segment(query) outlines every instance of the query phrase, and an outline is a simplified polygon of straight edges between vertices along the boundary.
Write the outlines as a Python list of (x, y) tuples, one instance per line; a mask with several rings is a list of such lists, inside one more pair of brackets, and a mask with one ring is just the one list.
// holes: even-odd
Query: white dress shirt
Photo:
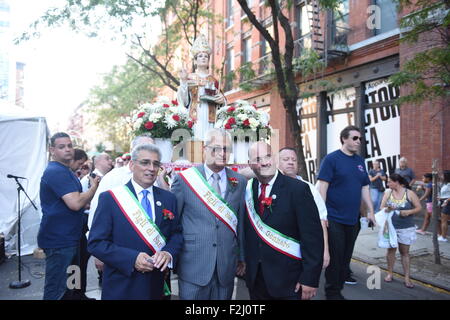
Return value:
[[(219, 184), (221, 192), (221, 197), (224, 198), (225, 198), (227, 184), (227, 180), (226, 171), (224, 167), (220, 172), (218, 172), (220, 179)], [(213, 177), (213, 171), (207, 167), (206, 163), (204, 166), (206, 179), (208, 183), (212, 186), (214, 180)]]
[[(278, 170), (276, 170), (276, 172), (273, 178), (269, 181), (267, 186), (266, 189), (265, 193), (266, 197), (269, 197), (271, 191), (274, 183), (278, 175)], [(259, 182), (258, 187), (258, 199), (260, 195), (262, 190), (262, 184), (263, 183)]]
[[(150, 203), (152, 211), (152, 218), (154, 223), (155, 221), (155, 208), (153, 190), (153, 185), (146, 189), (148, 192), (147, 197)], [(145, 189), (137, 183), (134, 179), (130, 179), (137, 195), (139, 202), (142, 203), (143, 195), (142, 191)]]
[[(155, 205), (153, 189), (153, 185), (146, 189), (147, 190), (149, 191), (147, 195), (147, 197), (151, 205), (153, 222), (155, 222), (156, 216)], [(136, 193), (139, 201), (141, 204), (143, 197), (143, 193), (141, 192), (145, 189), (137, 183), (134, 179), (131, 179), (131, 182)], [(171, 260), (168, 265), (168, 268), (171, 269), (173, 268), (173, 258), (172, 256), (169, 252), (165, 251), (170, 255), (171, 259)]]

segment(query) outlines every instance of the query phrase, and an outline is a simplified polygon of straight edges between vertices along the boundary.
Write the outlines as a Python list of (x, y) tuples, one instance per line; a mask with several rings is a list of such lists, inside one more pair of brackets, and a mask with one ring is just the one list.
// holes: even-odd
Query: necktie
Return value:
[(213, 181), (212, 186), (215, 191), (221, 196), (221, 190), (219, 182), (220, 180), (220, 175), (217, 173), (213, 173), (212, 178), (213, 176)]
[(264, 206), (263, 202), (262, 202), (265, 197), (266, 199), (266, 186), (267, 188), (268, 184), (262, 184), (261, 187), (261, 193), (259, 197), (258, 198), (259, 208), (259, 212), (260, 216), (262, 216), (264, 211)]
[(150, 219), (153, 221), (153, 219), (152, 208), (149, 200), (147, 196), (148, 196), (149, 191), (144, 189), (145, 190), (142, 190), (143, 197), (141, 201), (141, 204), (147, 213)]

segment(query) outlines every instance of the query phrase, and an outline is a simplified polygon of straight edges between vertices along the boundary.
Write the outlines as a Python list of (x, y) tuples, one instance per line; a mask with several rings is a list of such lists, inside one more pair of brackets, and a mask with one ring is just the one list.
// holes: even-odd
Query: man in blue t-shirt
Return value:
[(369, 209), (368, 218), (375, 224), (374, 212), (369, 190), (369, 180), (364, 161), (357, 153), (360, 147), (362, 138), (359, 128), (355, 126), (348, 126), (341, 131), (340, 138), (342, 148), (327, 155), (322, 161), (318, 177), (318, 189), (326, 203), (328, 215), (328, 235), (330, 258), (330, 263), (325, 272), (326, 283), (325, 290), (327, 299), (344, 299), (341, 293), (348, 271), (348, 266), (350, 262), (358, 229), (361, 200), (362, 198)]
[(46, 263), (44, 293), (43, 300), (57, 300), (63, 298), (67, 288), (67, 269), (74, 261), (78, 253), (78, 247), (82, 232), (82, 223), (84, 208), (94, 195), (99, 183), (99, 178), (91, 178), (91, 188), (83, 194), (80, 182), (69, 167), (74, 155), (74, 151), (70, 137), (65, 133), (59, 132), (51, 137), (50, 152), (54, 161), (50, 161), (41, 179), (40, 188), (40, 199), (43, 214), (38, 235), (38, 246), (44, 250), (46, 257)]

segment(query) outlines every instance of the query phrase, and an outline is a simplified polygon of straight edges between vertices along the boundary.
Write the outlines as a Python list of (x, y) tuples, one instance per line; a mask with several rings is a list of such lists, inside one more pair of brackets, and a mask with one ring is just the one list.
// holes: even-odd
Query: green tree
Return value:
[(407, 94), (399, 98), (398, 103), (419, 103), (426, 100), (432, 100), (442, 98), (447, 100), (450, 95), (450, 7), (450, 0), (441, 1), (425, 0), (420, 0), (413, 2), (409, 0), (397, 0), (401, 9), (411, 7), (415, 8), (413, 12), (403, 17), (400, 21), (400, 27), (403, 31), (401, 41), (410, 45), (416, 45), (421, 41), (427, 44), (426, 49), (416, 54), (410, 59), (403, 63), (399, 72), (390, 77), (390, 81), (396, 86), (407, 86), (409, 90)]
[(128, 150), (130, 138), (128, 134), (131, 129), (127, 119), (131, 112), (141, 104), (152, 100), (157, 94), (155, 88), (161, 87), (161, 81), (157, 78), (153, 77), (133, 61), (130, 58), (124, 66), (114, 66), (112, 71), (103, 78), (102, 84), (91, 89), (89, 99), (87, 103), (91, 112), (95, 114), (95, 124), (99, 127), (101, 131), (106, 133), (107, 139), (123, 150)]
[[(271, 8), (271, 13), (274, 36), (272, 36), (264, 25), (255, 15), (248, 6), (248, 0), (237, 0), (242, 9), (247, 16), (249, 22), (260, 32), (271, 48), (271, 56), (278, 90), (284, 107), (287, 113), (292, 133), (294, 137), (295, 145), (298, 156), (298, 163), (299, 171), (303, 178), (307, 180), (307, 170), (301, 136), (301, 130), (300, 126), (301, 120), (301, 116), (297, 111), (297, 102), (300, 93), (296, 81), (296, 71), (301, 72), (304, 76), (309, 73), (305, 70), (296, 70), (299, 64), (295, 64), (294, 55), (294, 38), (292, 33), (291, 22), (287, 16), (283, 13), (283, 8), (291, 9), (292, 1), (265, 0), (265, 5)], [(326, 9), (332, 9), (337, 8), (340, 0), (318, 0), (322, 7)], [(284, 47), (282, 51), (279, 25), (284, 32)], [(315, 66), (318, 60), (313, 58)]]

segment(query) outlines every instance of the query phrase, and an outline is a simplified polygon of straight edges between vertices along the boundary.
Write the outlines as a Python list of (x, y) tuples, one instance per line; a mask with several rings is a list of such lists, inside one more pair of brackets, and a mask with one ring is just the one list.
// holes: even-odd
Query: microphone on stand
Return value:
[(22, 179), (26, 179), (28, 178), (13, 175), (9, 174), (7, 174), (7, 178)]

